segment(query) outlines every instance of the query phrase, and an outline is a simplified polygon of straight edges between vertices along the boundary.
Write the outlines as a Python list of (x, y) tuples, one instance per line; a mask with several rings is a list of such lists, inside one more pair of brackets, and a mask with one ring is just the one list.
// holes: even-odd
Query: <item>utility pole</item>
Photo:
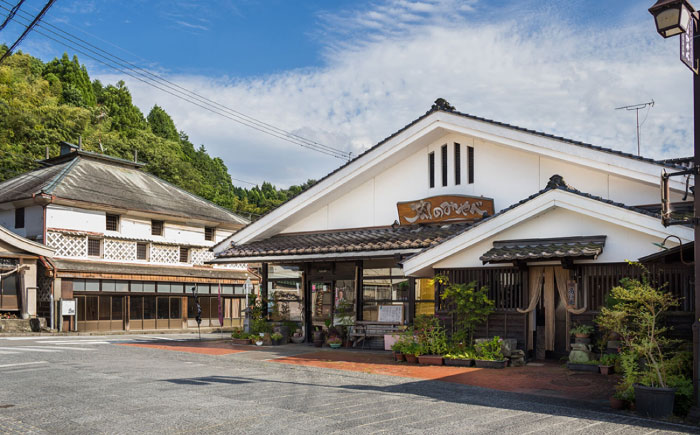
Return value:
[(635, 110), (636, 114), (636, 131), (638, 151), (638, 156), (641, 156), (640, 141), (640, 133), (639, 114), (639, 110), (648, 107), (650, 108), (654, 106), (655, 103), (653, 99), (650, 102), (618, 107), (614, 110), (619, 110), (624, 109), (628, 111)]

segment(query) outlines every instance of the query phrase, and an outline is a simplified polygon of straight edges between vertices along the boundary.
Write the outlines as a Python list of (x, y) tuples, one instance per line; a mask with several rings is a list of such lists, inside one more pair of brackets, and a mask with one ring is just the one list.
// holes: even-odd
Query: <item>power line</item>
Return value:
[(21, 6), (24, 2), (26, 0), (20, 0), (12, 9), (4, 21), (0, 26), (0, 31), (2, 31), (15, 15), (17, 11)]
[[(0, 58), (0, 63), (12, 53), (15, 48), (19, 45), (26, 36), (38, 23), (53, 4), (57, 0), (49, 0), (42, 9), (39, 13), (33, 20), (26, 28), (25, 30), (15, 42)], [(15, 13), (19, 10), (19, 3), (15, 11)], [(10, 18), (8, 14), (8, 23)]]
[[(345, 160), (349, 160), (352, 154), (300, 136), (240, 112), (192, 91), (106, 51), (49, 23), (38, 26), (68, 42), (60, 41), (42, 32), (37, 32), (58, 43), (77, 51), (82, 54), (107, 66), (130, 76), (144, 83), (192, 104), (264, 133), (321, 153)], [(100, 58), (99, 59), (77, 48), (72, 43)], [(47, 27), (55, 29), (59, 32), (72, 38), (71, 40)], [(9, 4), (6, 0), (0, 0), (2, 3)], [(7, 10), (7, 8), (0, 6), (0, 8)], [(192, 102), (192, 98), (198, 102)], [(26, 15), (23, 11), (19, 13)], [(202, 104), (208, 106), (203, 108)]]

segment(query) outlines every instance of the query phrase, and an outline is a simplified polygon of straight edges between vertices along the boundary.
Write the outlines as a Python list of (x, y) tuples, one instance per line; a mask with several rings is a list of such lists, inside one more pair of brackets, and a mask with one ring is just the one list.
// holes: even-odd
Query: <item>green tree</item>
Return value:
[(448, 301), (451, 307), (450, 311), (454, 316), (458, 329), (454, 334), (454, 338), (459, 341), (464, 341), (467, 346), (472, 346), (474, 337), (474, 332), (479, 325), (486, 321), (488, 317), (494, 310), (494, 302), (488, 298), (488, 287), (483, 286), (477, 290), (477, 282), (473, 281), (467, 284), (451, 284), (445, 275), (436, 275), (433, 281), (440, 285), (445, 286), (441, 296), (442, 299)]
[(165, 139), (176, 141), (180, 141), (180, 136), (172, 119), (167, 112), (158, 105), (154, 105), (147, 117), (147, 120), (152, 132), (156, 135)]
[(67, 53), (64, 53), (61, 59), (56, 58), (45, 65), (43, 72), (44, 76), (52, 74), (60, 80), (63, 86), (62, 103), (78, 106), (87, 107), (91, 107), (96, 104), (96, 100), (92, 85), (85, 66), (79, 63), (77, 56), (70, 60)]

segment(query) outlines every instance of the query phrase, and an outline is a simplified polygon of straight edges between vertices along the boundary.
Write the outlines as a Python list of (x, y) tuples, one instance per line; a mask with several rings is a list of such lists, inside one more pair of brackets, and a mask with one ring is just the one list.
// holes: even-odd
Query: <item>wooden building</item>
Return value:
[[(213, 266), (204, 263), (213, 258), (212, 247), (249, 222), (238, 215), (172, 185), (142, 170), (144, 164), (81, 150), (73, 144), (61, 143), (61, 155), (41, 162), (43, 167), (0, 183), (0, 224), (18, 235), (43, 243), (55, 251), (52, 261), (39, 267), (40, 282), (38, 286), (38, 316), (49, 317), (51, 294), (54, 301), (77, 299), (77, 327), (78, 331), (177, 329), (196, 327), (192, 290), (196, 289), (202, 307), (203, 327), (235, 326), (241, 324), (245, 283), (249, 280), (254, 286), (258, 281), (257, 275), (244, 264)], [(222, 296), (223, 326), (219, 322), (219, 292)], [(75, 325), (57, 317), (63, 322), (62, 327), (74, 329)]]
[[(431, 287), (429, 279), (437, 273), (447, 274), (454, 283), (475, 281), (487, 286), (497, 308), (480, 330), (480, 335), (516, 338), (520, 348), (534, 350), (539, 346), (553, 356), (567, 352), (569, 327), (577, 321), (589, 321), (603, 303), (606, 293), (623, 277), (637, 272), (625, 262), (654, 254), (668, 234), (676, 236), (684, 244), (693, 240), (693, 229), (683, 226), (663, 227), (659, 218), (659, 176), (662, 170), (682, 169), (678, 162), (654, 160), (460, 113), (440, 98), (428, 112), (319, 181), (316, 185), (214, 246), (216, 258), (210, 263), (262, 262), (262, 292), (273, 299), (280, 270), (293, 275), (303, 307), (307, 331), (349, 305), (354, 319), (374, 320), (381, 305), (403, 305), (403, 320), (408, 323), (418, 313), (436, 313), (449, 322), (438, 288)], [(693, 307), (691, 271), (684, 265), (660, 268), (657, 272), (683, 301), (678, 313), (679, 322), (689, 328)], [(685, 182), (672, 180), (671, 193), (675, 208), (684, 207)]]

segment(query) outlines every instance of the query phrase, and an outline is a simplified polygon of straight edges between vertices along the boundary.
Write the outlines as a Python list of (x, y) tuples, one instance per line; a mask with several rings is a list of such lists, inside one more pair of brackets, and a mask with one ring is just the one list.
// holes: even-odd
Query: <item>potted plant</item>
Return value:
[(614, 373), (614, 368), (616, 360), (619, 357), (615, 354), (605, 354), (600, 357), (599, 365), (600, 373), (603, 375), (610, 375)]
[(495, 336), (491, 340), (480, 343), (475, 346), (476, 354), (475, 363), (476, 367), (483, 368), (494, 368), (501, 369), (507, 367), (507, 361), (502, 352), (501, 341), (499, 336)]
[(240, 328), (236, 328), (232, 331), (231, 335), (232, 339), (232, 343), (238, 345), (246, 345), (251, 344), (251, 342), (249, 338), (249, 334), (242, 332), (244, 331)]
[(264, 343), (265, 333), (261, 332), (262, 333), (258, 333), (257, 337), (254, 335), (253, 335), (255, 342), (254, 342), (256, 346), (262, 346)]
[(418, 363), (426, 365), (443, 365), (443, 360), (442, 355), (447, 351), (447, 338), (445, 330), (442, 326), (439, 319), (434, 316), (422, 316), (414, 321), (414, 332), (418, 346)]
[(299, 328), (298, 327), (292, 336), (291, 339), (293, 343), (299, 344), (303, 342), (305, 337), (301, 329)]
[(578, 371), (594, 373), (598, 373), (600, 369), (599, 368), (600, 362), (597, 360), (588, 360), (590, 361), (567, 362), (567, 369), (574, 371)]
[(403, 352), (404, 344), (405, 346), (405, 341), (402, 336), (400, 339), (393, 344), (392, 344), (391, 348), (393, 352), (394, 360), (397, 361), (405, 361), (405, 357)]
[(590, 343), (590, 336), (595, 330), (593, 326), (584, 324), (578, 324), (570, 329), (570, 334), (575, 337), (575, 341), (578, 343), (582, 343), (586, 344)]
[(340, 337), (334, 336), (335, 337), (330, 337), (327, 341), (327, 342), (331, 348), (335, 349), (340, 348), (342, 344), (342, 340)]
[(444, 356), (444, 364), (447, 366), (451, 366), (470, 367), (474, 364), (474, 360), (475, 354), (473, 350), (465, 349), (467, 350), (455, 350), (448, 353)]
[(315, 347), (322, 347), (324, 342), (324, 335), (323, 331), (320, 327), (316, 326), (313, 332), (313, 343)]
[(404, 355), (406, 362), (414, 364), (418, 362), (417, 359), (420, 352), (419, 344), (414, 341), (410, 341), (404, 345), (403, 349)]
[(283, 338), (283, 334), (279, 332), (274, 332), (270, 336), (272, 344), (273, 345), (277, 346), (282, 344)]
[[(640, 279), (623, 278), (618, 286), (614, 287), (610, 293), (617, 302), (610, 307), (603, 307), (595, 322), (605, 329), (618, 332), (624, 345), (625, 353), (622, 363), (625, 368), (624, 379), (627, 386), (636, 381), (633, 385), (636, 412), (646, 417), (665, 418), (673, 413), (676, 389), (669, 385), (669, 376), (672, 371), (669, 362), (669, 352), (677, 342), (664, 336), (667, 329), (661, 321), (662, 316), (672, 307), (678, 305), (677, 298), (662, 289), (652, 286), (645, 271)], [(639, 367), (638, 362), (642, 357), (645, 361), (644, 368)]]

